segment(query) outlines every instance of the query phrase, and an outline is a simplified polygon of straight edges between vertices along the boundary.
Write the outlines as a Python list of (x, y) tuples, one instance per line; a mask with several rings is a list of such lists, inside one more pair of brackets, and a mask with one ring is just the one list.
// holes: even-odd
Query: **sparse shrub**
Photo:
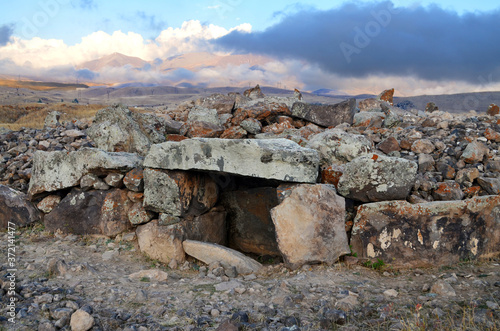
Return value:
[(380, 270), (385, 266), (385, 262), (381, 259), (377, 259), (377, 261), (375, 262), (369, 261), (371, 260), (365, 262), (363, 265), (366, 267), (372, 268), (372, 269), (376, 270)]

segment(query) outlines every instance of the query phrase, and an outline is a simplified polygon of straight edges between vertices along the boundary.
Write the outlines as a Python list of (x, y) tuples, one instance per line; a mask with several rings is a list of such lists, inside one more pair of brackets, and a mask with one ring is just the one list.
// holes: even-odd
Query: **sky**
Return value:
[(500, 6), (497, 1), (321, 1), (289, 1), (197, 0), (188, 2), (152, 0), (135, 1), (97, 0), (24, 0), (22, 6), (15, 2), (0, 0), (0, 74), (21, 74), (25, 76), (51, 76), (62, 81), (79, 76), (105, 81), (150, 80), (175, 84), (185, 78), (180, 71), (169, 77), (162, 73), (141, 71), (133, 74), (115, 69), (98, 73), (80, 72), (77, 65), (116, 52), (139, 57), (147, 61), (158, 61), (183, 53), (205, 51), (221, 54), (260, 54), (274, 59), (258, 70), (248, 67), (228, 68), (187, 74), (192, 80), (207, 81), (212, 85), (221, 84), (226, 76), (243, 77), (248, 76), (269, 86), (284, 81), (306, 90), (326, 88), (349, 92), (374, 90), (394, 87), (403, 95), (424, 93), (433, 94), (500, 89), (500, 40), (498, 36), (500, 17)]

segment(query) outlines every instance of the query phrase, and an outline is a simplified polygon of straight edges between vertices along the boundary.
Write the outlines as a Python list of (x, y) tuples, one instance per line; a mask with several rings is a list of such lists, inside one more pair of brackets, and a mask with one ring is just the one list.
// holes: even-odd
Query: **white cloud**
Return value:
[(213, 48), (208, 41), (225, 35), (235, 30), (250, 32), (252, 27), (248, 23), (237, 26), (228, 30), (222, 27), (211, 24), (203, 25), (197, 20), (185, 21), (180, 28), (169, 28), (162, 31), (154, 41), (144, 39), (140, 34), (132, 32), (125, 33), (121, 31), (116, 31), (111, 34), (102, 31), (98, 31), (82, 38), (81, 43), (71, 46), (66, 45), (62, 40), (34, 38), (27, 40), (15, 38), (0, 49), (0, 59), (10, 59), (18, 65), (22, 65), (30, 61), (35, 68), (45, 68), (63, 65), (75, 65), (117, 52), (130, 56), (139, 57), (150, 62), (156, 58), (165, 58), (182, 53), (202, 51), (209, 51)]

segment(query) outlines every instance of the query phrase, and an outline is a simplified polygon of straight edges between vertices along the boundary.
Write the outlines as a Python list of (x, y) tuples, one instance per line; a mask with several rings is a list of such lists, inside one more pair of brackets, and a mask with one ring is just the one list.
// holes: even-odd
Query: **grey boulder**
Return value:
[(342, 123), (347, 123), (352, 124), (354, 115), (356, 110), (356, 100), (352, 98), (342, 102), (332, 105), (323, 105), (309, 104), (301, 102), (295, 102), (291, 108), (292, 115), (324, 127), (336, 126)]
[(41, 214), (27, 198), (27, 195), (21, 192), (15, 190), (7, 186), (0, 185), (0, 229), (4, 230), (9, 227), (13, 228), (26, 226), (35, 222), (40, 221), (41, 217)]
[(215, 139), (197, 138), (184, 140), (179, 142), (169, 142), (153, 145), (145, 160), (144, 167), (172, 170), (193, 170), (212, 171), (232, 174), (293, 182), (317, 182), (319, 158), (315, 150), (304, 148), (293, 142), (285, 139), (256, 140), (248, 139)]
[(112, 172), (125, 172), (134, 168), (141, 166), (143, 159), (139, 155), (128, 153), (113, 153), (91, 148), (84, 148), (73, 152), (60, 151), (48, 152), (37, 151), (34, 155), (32, 173), (28, 193), (32, 196), (44, 192), (50, 192), (79, 185), (81, 177), (90, 173), (98, 174), (105, 173), (110, 170), (116, 170)]
[(405, 199), (408, 195), (415, 182), (417, 173), (418, 166), (416, 162), (411, 161), (401, 158), (396, 158), (373, 154), (367, 154), (354, 159), (345, 166), (344, 172), (338, 183), (338, 193), (345, 197), (363, 202), (371, 202), (391, 200)]

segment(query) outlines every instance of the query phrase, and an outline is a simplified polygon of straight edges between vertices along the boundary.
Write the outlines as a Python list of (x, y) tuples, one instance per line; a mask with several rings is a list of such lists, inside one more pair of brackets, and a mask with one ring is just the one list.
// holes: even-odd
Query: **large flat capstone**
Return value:
[(72, 152), (61, 151), (47, 152), (38, 151), (34, 154), (32, 176), (29, 187), (28, 193), (32, 196), (44, 192), (50, 192), (78, 185), (82, 176), (89, 173), (104, 173), (108, 170), (112, 170), (125, 172), (142, 165), (143, 158), (136, 154), (120, 152), (106, 152), (100, 149), (88, 148), (83, 148), (79, 150)]
[(197, 138), (174, 142), (169, 142), (153, 145), (145, 160), (144, 167), (172, 170), (198, 170), (222, 172), (232, 174), (293, 182), (315, 183), (318, 175), (319, 156), (317, 151), (302, 147), (290, 140), (282, 139), (257, 140), (253, 139), (216, 139)]

